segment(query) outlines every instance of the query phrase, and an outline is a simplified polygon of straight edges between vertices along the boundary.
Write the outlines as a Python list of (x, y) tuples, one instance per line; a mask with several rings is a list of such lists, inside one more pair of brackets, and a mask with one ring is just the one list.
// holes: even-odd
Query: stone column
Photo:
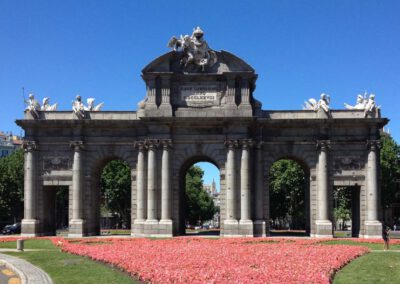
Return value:
[(317, 208), (316, 233), (316, 237), (331, 237), (333, 234), (332, 227), (332, 223), (329, 219), (329, 200), (328, 196), (329, 188), (328, 165), (328, 160), (329, 140), (322, 140), (317, 142), (317, 146), (319, 150), (318, 157), (317, 180), (318, 190), (317, 197)]
[(136, 219), (134, 220), (134, 224), (132, 234), (134, 236), (143, 236), (143, 225), (145, 221), (146, 215), (146, 179), (147, 181), (146, 172), (146, 149), (144, 141), (139, 141), (134, 144), (138, 150), (138, 155), (136, 175), (137, 179), (136, 180), (137, 187), (136, 202)]
[(162, 141), (163, 148), (162, 157), (162, 170), (161, 175), (162, 173), (161, 182), (162, 180), (161, 189), (161, 219), (159, 223), (160, 234), (164, 236), (172, 236), (172, 230), (171, 207), (171, 202), (172, 204), (171, 195), (171, 178), (170, 151), (172, 144), (172, 140), (167, 139)]
[(263, 149), (262, 142), (257, 142), (255, 149), (255, 199), (254, 197), (255, 202), (255, 211), (254, 232), (254, 236), (265, 236), (265, 224), (263, 208), (264, 196), (263, 191), (264, 193), (263, 186)]
[(37, 218), (37, 211), (36, 207), (37, 201), (37, 185), (36, 174), (37, 176), (36, 167), (36, 158), (35, 151), (37, 148), (35, 141), (24, 141), (23, 147), (25, 152), (24, 175), (24, 218), (22, 221), (22, 227), (21, 232), (23, 236), (35, 236), (39, 235), (39, 221)]
[(368, 150), (367, 178), (367, 192), (366, 196), (367, 202), (367, 214), (365, 224), (365, 231), (364, 238), (380, 238), (382, 230), (382, 225), (379, 219), (378, 213), (379, 207), (379, 197), (378, 199), (379, 191), (378, 178), (379, 160), (380, 142), (377, 140), (371, 140), (367, 142)]
[(225, 202), (226, 210), (226, 218), (224, 221), (224, 236), (233, 236), (238, 235), (238, 225), (236, 209), (236, 193), (236, 173), (235, 175), (236, 167), (235, 154), (238, 143), (236, 140), (229, 140), (224, 143), (228, 149), (227, 153), (226, 174), (226, 198)]
[(239, 224), (240, 226), (240, 235), (245, 236), (253, 236), (253, 223), (251, 219), (251, 203), (250, 180), (250, 148), (252, 145), (252, 141), (247, 139), (241, 141), (242, 147), (241, 163), (240, 172), (241, 176), (240, 177), (240, 194), (241, 216)]
[(157, 206), (157, 164), (156, 166), (157, 161), (156, 154), (157, 150), (158, 142), (157, 140), (148, 140), (148, 159), (147, 182), (148, 186), (147, 191), (148, 189), (147, 196), (147, 219), (145, 223), (144, 231), (145, 235), (150, 236), (158, 234)]
[(70, 219), (69, 227), (69, 237), (82, 237), (84, 233), (84, 225), (85, 221), (82, 216), (83, 210), (82, 206), (83, 202), (83, 169), (82, 165), (83, 163), (82, 159), (83, 141), (71, 141), (70, 145), (74, 151), (73, 161), (72, 178), (72, 219)]

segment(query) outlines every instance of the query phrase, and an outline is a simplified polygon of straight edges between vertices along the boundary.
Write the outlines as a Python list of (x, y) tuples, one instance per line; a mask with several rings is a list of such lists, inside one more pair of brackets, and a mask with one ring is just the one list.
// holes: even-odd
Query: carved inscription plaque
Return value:
[(190, 107), (203, 107), (216, 106), (220, 104), (220, 100), (222, 93), (222, 84), (215, 83), (207, 84), (198, 84), (193, 83), (189, 84), (186, 84), (179, 86), (179, 93), (181, 104), (186, 105)]

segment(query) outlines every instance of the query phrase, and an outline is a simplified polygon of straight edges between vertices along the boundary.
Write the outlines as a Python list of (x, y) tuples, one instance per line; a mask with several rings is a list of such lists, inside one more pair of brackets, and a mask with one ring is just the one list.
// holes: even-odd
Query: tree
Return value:
[(105, 201), (105, 205), (106, 209), (112, 212), (116, 212), (120, 220), (126, 227), (130, 227), (131, 219), (131, 176), (130, 169), (129, 165), (125, 162), (120, 160), (112, 160), (105, 166), (101, 175), (101, 186), (102, 196)]
[(202, 224), (204, 221), (211, 220), (217, 211), (212, 198), (203, 188), (203, 179), (204, 171), (200, 167), (196, 166), (191, 166), (188, 170), (186, 174), (185, 187), (186, 211), (186, 221), (193, 225), (198, 224), (198, 220)]
[(351, 220), (352, 216), (351, 207), (351, 197), (352, 191), (345, 187), (340, 187), (342, 188), (337, 188), (334, 192), (334, 210), (335, 226), (337, 221), (341, 220), (342, 222), (339, 229), (340, 229), (344, 230), (346, 222)]
[(305, 202), (304, 204), (305, 196), (305, 175), (303, 170), (299, 164), (292, 160), (282, 159), (273, 164), (270, 170), (270, 215), (273, 220), (287, 220), (289, 216), (292, 222), (292, 227), (305, 228)]
[(17, 150), (7, 157), (0, 159), (0, 220), (5, 221), (18, 221), (22, 219), (23, 213), (23, 203), (24, 181), (24, 157), (23, 150)]
[(390, 135), (384, 133), (381, 137), (381, 148), (380, 157), (382, 178), (382, 182), (381, 186), (382, 190), (382, 204), (383, 208), (387, 208), (391, 204), (397, 201), (400, 201), (400, 196), (396, 196), (396, 183), (400, 175), (400, 147), (394, 140)]

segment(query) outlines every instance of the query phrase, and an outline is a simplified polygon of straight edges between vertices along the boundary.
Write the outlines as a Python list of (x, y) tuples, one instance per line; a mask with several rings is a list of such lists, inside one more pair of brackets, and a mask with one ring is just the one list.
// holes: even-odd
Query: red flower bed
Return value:
[(0, 237), (0, 242), (14, 242), (20, 239), (22, 239), (26, 240), (28, 238), (24, 237)]
[(143, 280), (158, 283), (329, 283), (333, 273), (353, 259), (368, 252), (367, 248), (355, 246), (340, 246), (315, 244), (315, 240), (299, 239), (271, 239), (267, 238), (259, 239), (205, 239), (184, 237), (165, 240), (133, 239), (99, 239), (69, 240), (58, 238), (53, 239), (54, 243), (61, 247), (63, 251), (92, 258), (92, 259), (113, 264)]

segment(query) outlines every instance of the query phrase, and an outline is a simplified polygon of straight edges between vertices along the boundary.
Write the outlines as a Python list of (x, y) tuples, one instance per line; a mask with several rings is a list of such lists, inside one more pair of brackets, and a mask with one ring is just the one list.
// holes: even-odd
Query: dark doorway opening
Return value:
[(48, 213), (44, 214), (43, 223), (45, 235), (63, 235), (68, 233), (69, 215), (69, 186), (45, 186), (43, 189), (44, 199), (43, 197), (44, 206), (44, 210)]
[(333, 223), (334, 231), (334, 236), (339, 237), (359, 237), (360, 229), (360, 186), (349, 186), (347, 187), (334, 187), (333, 194), (333, 201), (334, 199), (333, 209), (334, 225)]

